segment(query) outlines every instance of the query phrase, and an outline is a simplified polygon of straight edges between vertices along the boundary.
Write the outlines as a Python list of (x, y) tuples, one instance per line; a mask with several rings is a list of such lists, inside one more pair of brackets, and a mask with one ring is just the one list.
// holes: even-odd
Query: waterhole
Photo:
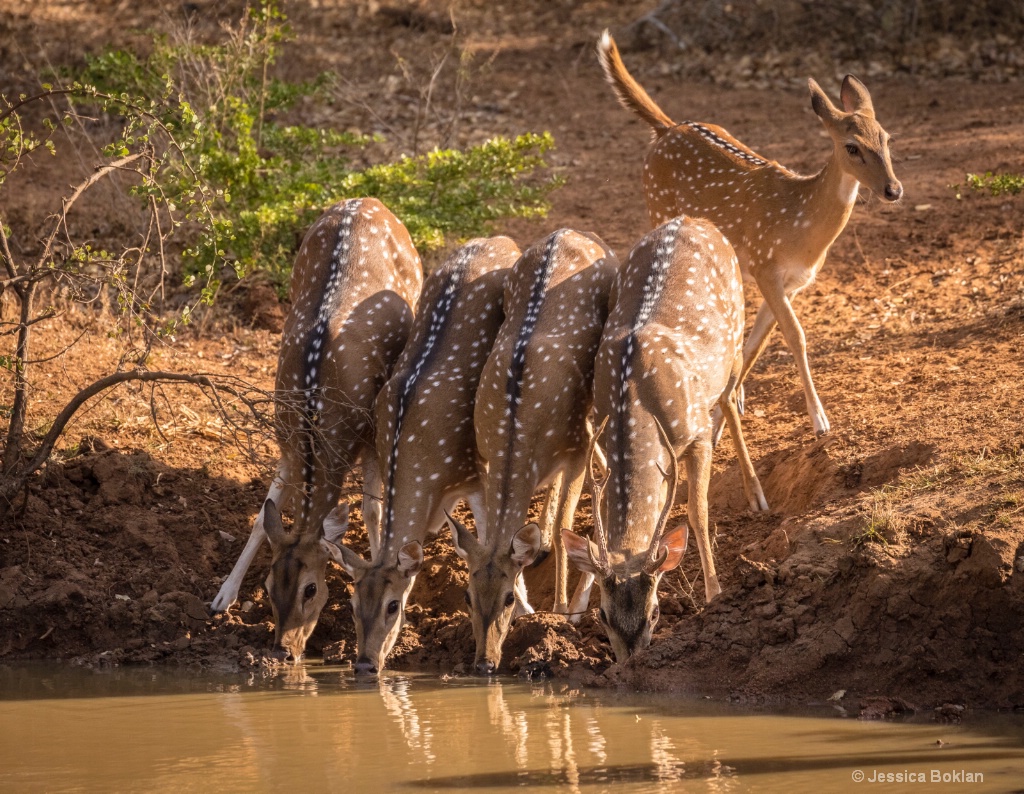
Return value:
[(812, 792), (869, 789), (875, 791), (1013, 791), (1024, 785), (1024, 715), (969, 713), (962, 725), (936, 724), (926, 715), (903, 722), (865, 722), (843, 716), (842, 705), (827, 704), (783, 713), (750, 710), (711, 700), (593, 691), (564, 684), (389, 674), (370, 682), (357, 681), (349, 670), (304, 664), (275, 673), (224, 674), (128, 668), (101, 672), (53, 666), (0, 667), (0, 791), (336, 791), (340, 792), (503, 791), (563, 792), (760, 791)]

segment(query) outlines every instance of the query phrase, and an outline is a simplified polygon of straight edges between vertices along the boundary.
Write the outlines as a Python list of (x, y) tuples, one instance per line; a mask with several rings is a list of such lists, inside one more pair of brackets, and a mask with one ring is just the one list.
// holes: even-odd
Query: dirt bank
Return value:
[[(748, 381), (745, 433), (772, 512), (755, 516), (746, 511), (729, 442), (717, 454), (711, 505), (723, 595), (705, 606), (696, 554), (663, 581), (661, 623), (651, 649), (616, 668), (592, 613), (577, 627), (544, 613), (517, 622), (504, 657), (510, 672), (567, 676), (593, 683), (763, 699), (825, 700), (841, 689), (854, 712), (865, 695), (902, 698), (920, 709), (943, 703), (1024, 708), (1024, 467), (1021, 456), (1021, 366), (1024, 337), (1024, 197), (963, 196), (950, 189), (969, 172), (1024, 170), (1024, 87), (1012, 73), (1001, 83), (955, 75), (944, 79), (884, 71), (868, 79), (880, 120), (895, 137), (896, 170), (908, 194), (899, 206), (886, 206), (865, 194), (816, 283), (798, 301), (816, 384), (833, 426), (831, 436), (813, 438), (792, 358), (777, 336)], [(264, 443), (256, 460), (227, 444), (214, 413), (181, 388), (164, 390), (154, 425), (150, 390), (123, 387), (76, 419), (61, 449), (0, 532), (0, 660), (55, 658), (86, 664), (254, 665), (272, 635), (263, 584), (269, 555), (258, 556), (231, 614), (210, 618), (206, 607), (240, 551), (267, 486), (274, 449)], [(590, 51), (600, 29), (620, 26), (653, 4), (543, 3), (516, 11), (497, 2), (457, 5), (457, 21), (480, 66), (466, 96), (464, 140), (550, 128), (559, 144), (553, 161), (567, 180), (547, 221), (518, 221), (503, 229), (523, 245), (561, 225), (596, 231), (622, 254), (646, 227), (638, 174), (648, 132), (615, 104)], [(444, 15), (424, 4), (421, 17), (361, 11), (340, 3), (288, 8), (297, 36), (287, 68), (298, 75), (333, 69), (382, 117), (376, 119), (358, 105), (338, 106), (337, 126), (371, 131), (409, 123), (410, 98), (395, 80), (397, 54), (424, 70), (449, 39)], [(820, 168), (829, 152), (801, 83), (782, 72), (763, 86), (731, 88), (681, 80), (660, 51), (625, 52), (630, 67), (673, 117), (716, 121), (765, 155), (805, 172)], [(456, 671), (472, 657), (472, 638), (463, 600), (465, 569), (444, 535), (431, 542), (393, 667)], [(156, 365), (183, 371), (230, 372), (268, 389), (274, 375), (280, 309), (244, 287), (227, 297), (227, 309), (173, 349), (155, 353)], [(34, 51), (56, 63), (71, 63), (102, 43), (138, 39), (118, 17), (118, 4), (38, 4), (2, 15), (6, 52), (7, 84), (26, 85)], [(86, 330), (94, 341), (44, 365), (35, 393), (37, 416), (51, 415), (83, 384), (109, 370), (114, 352), (94, 318), (82, 314), (37, 328), (40, 359)], [(309, 646), (310, 654), (351, 660), (354, 646), (346, 579), (332, 567), (330, 601)], [(51, 166), (3, 217), (26, 224), (70, 179)], [(535, 607), (550, 607), (550, 561), (528, 574)], [(114, 233), (109, 205), (88, 209), (100, 235)], [(198, 2), (207, 25), (233, 10)], [(584, 497), (576, 521), (589, 530), (590, 501)], [(837, 90), (836, 74), (813, 74), (828, 91)], [(156, 12), (137, 24), (164, 24)]]

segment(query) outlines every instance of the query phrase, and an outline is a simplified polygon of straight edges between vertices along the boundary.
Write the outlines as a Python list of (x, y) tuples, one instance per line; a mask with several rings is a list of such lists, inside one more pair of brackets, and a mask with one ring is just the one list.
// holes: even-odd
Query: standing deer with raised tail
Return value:
[(467, 562), (470, 574), (467, 595), (476, 646), (475, 666), (479, 673), (492, 674), (500, 664), (502, 644), (516, 610), (530, 611), (521, 577), (523, 568), (535, 560), (545, 543), (540, 526), (525, 522), (532, 495), (544, 485), (555, 485), (549, 492), (552, 537), (546, 540), (555, 550), (555, 612), (566, 612), (567, 563), (559, 530), (569, 528), (583, 487), (590, 436), (587, 416), (592, 397), (594, 358), (607, 312), (608, 293), (619, 263), (612, 252), (595, 236), (563, 229), (532, 245), (521, 257), (506, 280), (504, 321), (482, 374), (474, 415), (477, 443), (485, 471), (485, 531), (476, 536), (450, 516), (456, 550)]
[[(808, 411), (816, 434), (828, 433), (830, 426), (814, 387), (807, 358), (805, 335), (791, 304), (791, 298), (813, 282), (831, 245), (846, 226), (862, 184), (889, 203), (900, 200), (904, 190), (894, 174), (889, 151), (889, 136), (876, 119), (869, 91), (854, 75), (845, 76), (840, 93), (843, 110), (836, 107), (813, 79), (808, 81), (814, 111), (833, 142), (833, 152), (822, 170), (813, 176), (802, 176), (762, 157), (718, 126), (694, 122), (673, 123), (626, 70), (614, 41), (606, 30), (597, 46), (601, 66), (620, 103), (651, 126), (654, 138), (643, 168), (643, 187), (651, 220), (654, 226), (683, 213), (709, 219), (718, 226), (735, 247), (745, 279), (753, 280), (764, 298), (745, 346), (740, 384), (761, 353), (776, 322), (794, 358), (803, 384)], [(716, 413), (716, 439), (721, 427), (721, 415)]]
[(595, 366), (594, 413), (601, 424), (593, 445), (605, 430), (606, 475), (593, 482), (594, 544), (570, 531), (562, 532), (569, 559), (585, 574), (595, 576), (601, 593), (601, 618), (619, 663), (648, 644), (659, 614), (657, 588), (662, 575), (680, 563), (687, 540), (687, 525), (665, 532), (676, 489), (678, 459), (684, 460), (688, 485), (688, 518), (700, 553), (707, 601), (721, 593), (709, 539), (707, 494), (712, 460), (712, 407), (722, 407), (738, 454), (745, 494), (752, 510), (768, 509), (744, 442), (733, 392), (741, 372), (744, 305), (739, 267), (732, 246), (710, 222), (679, 217), (653, 230), (635, 246), (616, 280)]
[[(291, 282), (292, 307), (284, 327), (275, 386), (275, 430), (281, 453), (277, 474), (242, 553), (211, 606), (216, 611), (225, 611), (236, 599), (244, 576), (265, 537), (271, 542), (272, 564), (266, 582), (275, 621), (274, 655), (285, 660), (299, 660), (328, 597), (325, 581), (326, 565), (336, 547), (328, 541), (337, 540), (347, 528), (347, 505), (337, 507), (344, 478), (360, 460), (364, 478), (363, 516), (374, 553), (379, 546), (381, 480), (374, 447), (373, 405), (407, 339), (422, 281), (421, 261), (403, 224), (377, 199), (353, 199), (340, 202), (326, 211), (307, 232), (294, 265)], [(283, 528), (280, 511), (293, 506), (296, 513), (291, 533)]]
[(369, 561), (344, 545), (333, 546), (333, 557), (355, 581), (352, 606), (357, 638), (356, 674), (375, 674), (382, 669), (403, 628), (406, 603), (423, 561), (423, 545), (428, 533), (437, 532), (445, 524), (445, 515), (464, 498), (472, 507), (479, 532), (483, 530), (484, 502), (473, 423), (475, 396), (484, 365), (503, 319), (502, 303), (505, 277), (521, 252), (508, 237), (472, 240), (426, 278), (409, 340), (375, 405), (378, 458), (382, 467), (384, 490), (380, 549)]

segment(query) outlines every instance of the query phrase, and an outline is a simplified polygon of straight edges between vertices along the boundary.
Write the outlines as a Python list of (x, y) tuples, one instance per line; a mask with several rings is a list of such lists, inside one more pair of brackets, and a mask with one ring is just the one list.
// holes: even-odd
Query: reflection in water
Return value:
[(387, 712), (396, 722), (409, 750), (421, 757), (421, 762), (429, 765), (436, 760), (431, 748), (431, 732), (428, 720), (422, 724), (410, 694), (410, 678), (398, 676), (389, 676), (379, 678), (380, 692)]
[(561, 685), (431, 678), (386, 673), (373, 683), (356, 683), (350, 671), (300, 664), (275, 676), (225, 677), (127, 671), (98, 675), (64, 669), (30, 674), (24, 669), (0, 667), (0, 790), (198, 790), (245, 791), (300, 787), (316, 791), (489, 790), (553, 789), (581, 794), (693, 789), (715, 792), (786, 789), (791, 792), (846, 789), (854, 770), (961, 769), (985, 774), (985, 782), (970, 791), (1009, 790), (1024, 779), (1024, 718), (1007, 716), (980, 728), (889, 723), (743, 713), (722, 704), (588, 692)]

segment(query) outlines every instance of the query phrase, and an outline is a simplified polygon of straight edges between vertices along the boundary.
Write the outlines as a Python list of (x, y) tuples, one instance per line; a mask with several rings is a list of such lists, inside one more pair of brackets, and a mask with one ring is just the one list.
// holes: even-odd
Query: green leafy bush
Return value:
[[(966, 174), (966, 187), (970, 190), (977, 192), (986, 192), (993, 196), (1008, 195), (1016, 195), (1024, 191), (1024, 175), (1008, 174), (998, 174), (988, 171), (984, 175)], [(957, 191), (957, 198), (962, 198), (961, 184), (951, 186)]]
[(328, 206), (345, 197), (374, 196), (386, 203), (406, 225), (420, 250), (439, 248), (449, 236), (464, 237), (485, 233), (497, 219), (545, 215), (548, 193), (561, 182), (557, 177), (540, 177), (536, 172), (545, 166), (544, 155), (554, 144), (550, 134), (526, 134), (513, 139), (497, 138), (464, 151), (444, 150), (361, 169), (351, 166), (350, 152), (371, 142), (368, 137), (281, 121), (299, 99), (320, 99), (328, 78), (295, 84), (275, 79), (270, 71), (289, 32), (274, 0), (264, 0), (219, 44), (202, 44), (190, 39), (157, 39), (152, 53), (143, 59), (126, 51), (112, 51), (90, 60), (77, 81), (114, 96), (158, 101), (160, 120), (171, 129), (194, 126), (186, 159), (198, 164), (196, 173), (182, 171), (175, 192), (183, 193), (202, 185), (211, 192), (209, 224), (199, 224), (186, 255), (188, 272), (209, 275), (209, 264), (222, 255), (240, 276), (259, 268), (269, 273), (279, 285), (285, 285), (302, 231)]

